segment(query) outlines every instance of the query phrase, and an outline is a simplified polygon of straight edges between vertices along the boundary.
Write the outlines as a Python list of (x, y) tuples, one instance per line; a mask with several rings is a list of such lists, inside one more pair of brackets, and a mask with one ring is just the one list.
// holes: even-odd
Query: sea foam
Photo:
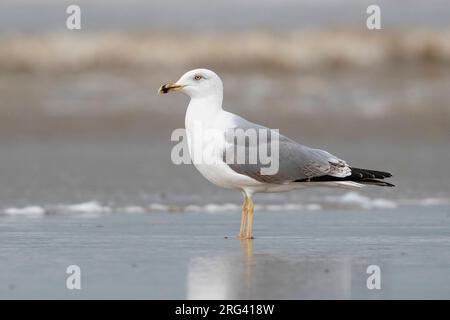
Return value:
[[(233, 213), (240, 212), (241, 208), (240, 204), (236, 203), (179, 204), (172, 204), (154, 203), (144, 206), (135, 205), (119, 206), (103, 204), (97, 201), (90, 201), (76, 204), (38, 205), (32, 205), (21, 207), (9, 207), (2, 210), (0, 214), (11, 216), (17, 216), (38, 217), (46, 215), (63, 214), (68, 214), (77, 215), (83, 217), (95, 217), (101, 214), (112, 213), (125, 214), (168, 213), (186, 213), (190, 212), (207, 213), (213, 214), (218, 213)], [(394, 209), (403, 206), (445, 206), (450, 205), (450, 198), (445, 198), (431, 197), (415, 199), (399, 199), (371, 198), (356, 192), (351, 191), (339, 196), (327, 196), (303, 203), (255, 203), (255, 211), (285, 212), (327, 210), (360, 210), (383, 209)]]

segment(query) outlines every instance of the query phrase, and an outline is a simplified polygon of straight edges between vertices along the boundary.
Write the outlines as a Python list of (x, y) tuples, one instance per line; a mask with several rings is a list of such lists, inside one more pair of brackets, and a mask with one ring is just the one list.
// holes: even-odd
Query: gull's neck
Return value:
[(200, 122), (206, 125), (211, 124), (220, 113), (223, 112), (222, 104), (223, 96), (221, 93), (211, 94), (212, 95), (192, 97), (188, 106), (186, 113), (185, 121), (186, 129), (188, 129), (193, 126), (195, 122)]

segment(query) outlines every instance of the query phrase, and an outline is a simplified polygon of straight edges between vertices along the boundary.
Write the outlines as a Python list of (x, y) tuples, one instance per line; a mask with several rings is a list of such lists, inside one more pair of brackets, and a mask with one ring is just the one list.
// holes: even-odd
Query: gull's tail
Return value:
[(296, 182), (320, 182), (343, 181), (349, 181), (356, 182), (360, 184), (393, 187), (396, 185), (381, 180), (392, 177), (392, 174), (385, 172), (366, 169), (356, 168), (351, 167), (351, 175), (344, 177), (337, 177), (326, 175), (312, 178), (308, 179), (297, 180)]

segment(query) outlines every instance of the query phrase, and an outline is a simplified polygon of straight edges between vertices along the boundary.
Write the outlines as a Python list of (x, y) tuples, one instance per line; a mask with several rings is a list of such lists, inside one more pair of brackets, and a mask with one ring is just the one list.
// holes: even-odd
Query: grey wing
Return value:
[[(258, 132), (258, 136), (257, 143), (251, 143), (250, 138), (244, 141), (236, 139), (234, 136), (228, 134), (225, 139), (226, 143), (224, 153), (224, 161), (228, 164), (230, 168), (236, 172), (250, 177), (258, 181), (267, 183), (282, 184), (291, 182), (296, 180), (300, 180), (327, 175), (338, 177), (345, 177), (351, 175), (351, 169), (346, 162), (323, 150), (310, 148), (300, 144), (280, 134), (265, 127), (249, 122), (241, 118), (235, 129), (246, 131), (244, 132), (254, 131)], [(237, 161), (236, 152), (238, 148), (243, 148), (248, 152), (257, 152), (258, 156), (257, 161), (250, 162), (248, 154), (244, 161)], [(267, 161), (261, 161), (261, 155), (265, 154), (269, 155), (270, 163)], [(260, 136), (261, 131), (266, 131), (267, 138), (266, 140), (264, 134)], [(275, 141), (278, 141), (278, 153), (276, 146)], [(225, 157), (231, 154), (235, 157)], [(272, 166), (271, 170), (267, 169)]]

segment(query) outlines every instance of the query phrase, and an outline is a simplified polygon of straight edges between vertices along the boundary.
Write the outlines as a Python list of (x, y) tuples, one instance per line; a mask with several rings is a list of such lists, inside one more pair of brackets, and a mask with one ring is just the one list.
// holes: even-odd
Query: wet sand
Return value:
[[(257, 212), (255, 218), (255, 241), (243, 241), (223, 238), (232, 235), (238, 229), (239, 214), (230, 212), (210, 214), (193, 212), (180, 214), (155, 213), (151, 214), (114, 214), (94, 216), (50, 216), (34, 219), (19, 217), (3, 217), (0, 229), (0, 298), (50, 298), (73, 299), (83, 298), (166, 299), (303, 299), (318, 298), (347, 299), (450, 298), (450, 208), (437, 206), (426, 210), (416, 207), (362, 211), (329, 210), (310, 212)], [(79, 264), (82, 274), (82, 289), (70, 291), (65, 288), (67, 265)], [(368, 290), (366, 286), (366, 267), (377, 264), (381, 269), (381, 290)]]

